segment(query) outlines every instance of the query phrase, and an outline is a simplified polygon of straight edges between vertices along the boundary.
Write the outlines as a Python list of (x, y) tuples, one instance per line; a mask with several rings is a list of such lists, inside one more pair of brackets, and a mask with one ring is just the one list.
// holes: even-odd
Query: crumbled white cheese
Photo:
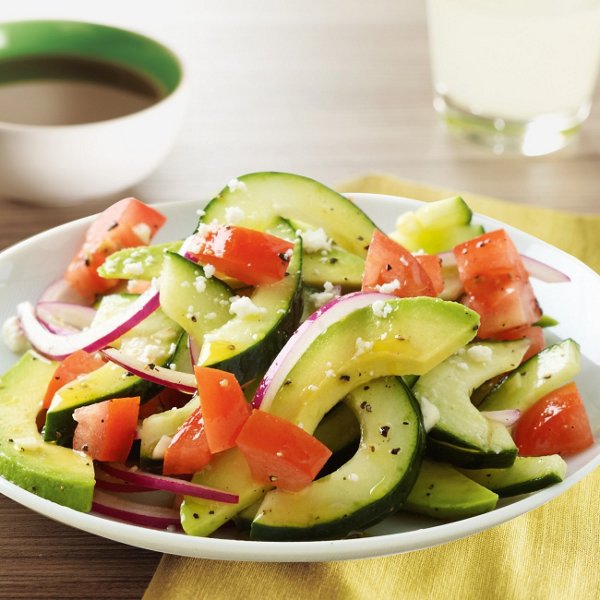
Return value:
[(355, 473), (349, 473), (346, 478), (346, 479), (350, 481), (355, 482), (359, 480), (359, 476)]
[(381, 318), (385, 318), (392, 312), (392, 308), (389, 304), (382, 300), (378, 300), (372, 303), (372, 308), (373, 312), (376, 317)]
[(229, 380), (225, 378), (219, 381), (219, 386), (224, 388), (229, 386)]
[(424, 396), (420, 395), (418, 399), (420, 406), (423, 419), (423, 424), (426, 432), (430, 431), (437, 423), (440, 418), (440, 414), (439, 409)]
[(477, 345), (471, 347), (467, 350), (467, 354), (472, 361), (483, 363), (487, 362), (493, 357), (493, 352), (491, 348), (486, 346)]
[(159, 359), (163, 357), (165, 353), (163, 347), (153, 344), (147, 344), (144, 349), (144, 350), (138, 357), (139, 360), (146, 363), (155, 363)]
[(324, 284), (324, 292), (317, 292), (309, 294), (309, 298), (316, 308), (319, 308), (331, 300), (340, 296), (341, 290), (339, 286), (334, 286), (331, 282), (327, 281)]
[(135, 234), (144, 244), (148, 244), (151, 240), (152, 235), (152, 231), (151, 227), (147, 224), (142, 222), (135, 225), (132, 230)]
[(359, 336), (356, 340), (356, 351), (354, 356), (359, 356), (371, 350), (373, 346), (373, 342), (364, 340)]
[(307, 386), (307, 388), (308, 390), (313, 392), (318, 390), (318, 387), (316, 385), (312, 384), (311, 384)]
[(149, 266), (155, 263), (155, 259), (152, 255), (148, 255), (144, 260), (144, 264), (148, 266)]
[(206, 278), (209, 279), (213, 277), (216, 271), (215, 267), (212, 265), (208, 264), (203, 267), (204, 273)]
[(167, 435), (162, 435), (158, 441), (151, 454), (151, 458), (155, 460), (160, 460), (164, 459), (165, 453), (173, 438)]
[(319, 228), (315, 230), (309, 229), (304, 231), (300, 230), (296, 230), (296, 234), (302, 238), (303, 245), (303, 249), (305, 252), (312, 253), (323, 250), (330, 251), (332, 246), (332, 240), (327, 235), (323, 228)]
[(398, 279), (394, 279), (393, 281), (379, 285), (376, 285), (375, 288), (378, 292), (383, 293), (387, 293), (391, 294), (400, 287), (400, 283)]
[(8, 349), (17, 354), (23, 353), (30, 347), (29, 343), (21, 326), (20, 321), (16, 315), (5, 320), (2, 326), (2, 336), (4, 343)]
[(235, 179), (231, 179), (228, 183), (227, 186), (230, 192), (234, 192), (239, 190), (242, 191), (246, 191), (247, 187), (245, 183), (238, 180), (239, 179), (233, 178)]
[(267, 312), (266, 308), (258, 306), (248, 297), (244, 296), (235, 296), (230, 299), (230, 305), (229, 312), (243, 319), (257, 316)]
[(238, 223), (243, 220), (245, 216), (245, 212), (240, 207), (236, 206), (230, 206), (225, 209), (225, 219), (226, 223), (230, 225), (234, 225)]
[(206, 277), (202, 276), (199, 276), (195, 278), (194, 282), (194, 286), (197, 292), (201, 293), (205, 292), (206, 288)]
[(214, 320), (217, 316), (218, 315), (214, 312), (209, 312), (204, 315), (204, 319), (207, 320)]
[(123, 273), (129, 275), (142, 275), (144, 272), (144, 265), (140, 262), (131, 262), (123, 265)]
[(185, 288), (191, 287), (189, 286), (191, 285), (190, 282), (188, 280), (184, 280), (180, 283), (180, 287)]
[(334, 370), (332, 369), (328, 369), (325, 373), (326, 377), (335, 378), (336, 376), (336, 374)]

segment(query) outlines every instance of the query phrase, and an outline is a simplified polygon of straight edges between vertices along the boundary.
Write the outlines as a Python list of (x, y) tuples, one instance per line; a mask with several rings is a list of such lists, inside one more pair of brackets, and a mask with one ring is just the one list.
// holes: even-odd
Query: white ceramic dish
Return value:
[[(600, 314), (595, 303), (600, 296), (600, 277), (578, 260), (551, 246), (511, 227), (506, 227), (522, 253), (549, 263), (569, 274), (571, 282), (567, 284), (548, 284), (532, 281), (544, 311), (560, 321), (551, 334), (559, 338), (572, 337), (580, 343), (583, 356), (582, 370), (577, 382), (585, 399), (596, 442), (592, 448), (569, 459), (567, 478), (561, 483), (531, 495), (503, 501), (495, 511), (452, 523), (442, 523), (410, 515), (397, 515), (372, 528), (364, 538), (308, 542), (258, 542), (220, 537), (196, 538), (177, 533), (149, 529), (127, 524), (92, 514), (84, 514), (40, 498), (0, 478), (0, 493), (41, 514), (81, 530), (131, 545), (177, 555), (226, 560), (301, 562), (355, 559), (401, 553), (426, 548), (464, 537), (500, 524), (539, 506), (564, 492), (600, 464), (600, 400), (596, 391), (600, 389)], [(17, 302), (27, 299), (35, 299), (47, 283), (61, 275), (66, 263), (78, 246), (89, 219), (83, 219), (51, 230), (24, 241), (0, 254), (0, 294), (3, 300), (0, 310), (0, 321), (11, 315)], [(350, 194), (360, 207), (366, 210), (380, 226), (387, 230), (400, 212), (419, 206), (415, 200), (367, 194)], [(161, 240), (174, 239), (188, 234), (200, 201), (158, 205), (170, 219), (160, 235)], [(4, 372), (16, 358), (3, 346), (0, 350), (0, 372)], [(496, 221), (482, 217), (476, 217), (489, 230), (502, 226)], [(53, 256), (51, 264), (43, 257)]]

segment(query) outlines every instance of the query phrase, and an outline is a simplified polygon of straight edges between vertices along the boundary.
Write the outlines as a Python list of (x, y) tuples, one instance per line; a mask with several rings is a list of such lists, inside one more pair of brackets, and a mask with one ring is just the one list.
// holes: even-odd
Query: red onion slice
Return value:
[[(546, 283), (564, 283), (572, 281), (569, 276), (553, 267), (536, 259), (520, 254), (524, 266), (530, 276)], [(438, 256), (442, 261), (443, 266), (449, 266), (456, 265), (456, 262), (453, 251), (440, 253)]]
[(288, 341), (273, 362), (259, 385), (253, 399), (253, 406), (264, 410), (268, 409), (277, 391), (281, 386), (292, 367), (317, 337), (331, 325), (356, 310), (372, 304), (377, 301), (383, 301), (397, 299), (394, 295), (372, 292), (366, 293), (356, 292), (332, 300), (313, 313), (296, 331)]
[(487, 411), (481, 411), (481, 415), (482, 415), (488, 419), (494, 421), (504, 424), (508, 427), (514, 425), (519, 419), (521, 415), (521, 411), (517, 409), (505, 409), (507, 410)]
[(127, 500), (106, 493), (99, 490), (95, 490), (92, 505), (92, 510), (97, 513), (138, 525), (160, 529), (175, 528), (180, 528), (180, 516), (178, 511), (170, 508), (153, 506)]
[(92, 307), (64, 302), (52, 301), (39, 302), (36, 306), (36, 315), (39, 321), (46, 326), (49, 331), (63, 335), (70, 334), (90, 326), (97, 311)]
[(142, 321), (159, 307), (159, 293), (155, 288), (151, 288), (128, 306), (122, 313), (97, 326), (69, 335), (60, 335), (47, 330), (36, 316), (36, 311), (30, 302), (20, 303), (17, 307), (17, 313), (26, 336), (32, 346), (42, 354), (56, 360), (61, 360), (80, 349), (92, 352), (102, 349)]
[(87, 305), (89, 304), (66, 280), (61, 278), (51, 283), (42, 293), (38, 301), (39, 302), (63, 302), (81, 305)]
[(231, 493), (203, 486), (179, 479), (140, 471), (135, 471), (114, 463), (109, 464), (104, 463), (97, 465), (111, 476), (118, 478), (130, 483), (143, 486), (151, 489), (167, 491), (177, 494), (196, 497), (231, 504), (237, 504), (239, 501), (239, 496)]
[(111, 348), (106, 348), (101, 351), (103, 355), (111, 361), (143, 379), (189, 394), (194, 394), (197, 390), (197, 383), (194, 375), (147, 363), (127, 355), (117, 349)]

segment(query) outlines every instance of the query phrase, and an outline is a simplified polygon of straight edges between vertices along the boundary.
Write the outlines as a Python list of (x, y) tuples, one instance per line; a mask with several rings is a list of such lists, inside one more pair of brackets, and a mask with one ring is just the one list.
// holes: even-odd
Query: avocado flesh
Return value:
[(498, 499), (498, 495), (469, 478), (447, 463), (439, 463), (424, 459), (417, 479), (402, 509), (406, 511), (439, 519), (448, 520), (467, 518), (493, 510), (496, 506)]
[[(479, 318), (476, 313), (459, 304), (432, 298), (419, 297), (389, 300), (385, 302), (390, 310), (385, 317), (379, 317), (370, 306), (355, 311), (332, 325), (315, 340), (290, 371), (288, 378), (293, 383), (281, 387), (269, 405), (261, 408), (291, 421), (312, 433), (323, 417), (338, 401), (355, 388), (377, 378), (393, 375), (423, 374), (445, 359), (473, 338), (478, 328)], [(208, 466), (193, 477), (194, 482), (235, 493), (239, 496), (239, 504), (233, 505), (186, 497), (181, 508), (182, 524), (186, 533), (193, 535), (209, 535), (243, 509), (260, 499), (270, 486), (253, 480), (244, 457), (236, 447), (216, 455)], [(357, 338), (374, 345), (368, 352), (358, 353)], [(336, 375), (331, 378), (329, 371), (333, 371)]]
[(58, 364), (29, 351), (0, 379), (0, 475), (24, 489), (44, 498), (79, 511), (88, 512), (91, 508), (95, 482), (92, 461), (87, 457), (70, 449), (44, 442), (37, 429), (36, 420), (46, 388)]

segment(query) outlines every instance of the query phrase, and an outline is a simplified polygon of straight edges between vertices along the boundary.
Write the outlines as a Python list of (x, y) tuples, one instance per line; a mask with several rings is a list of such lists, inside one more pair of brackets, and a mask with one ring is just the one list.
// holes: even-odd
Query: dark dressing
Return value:
[(143, 74), (116, 64), (81, 57), (62, 55), (43, 55), (0, 60), (0, 121), (13, 123), (33, 125), (70, 125), (94, 122), (121, 117), (144, 109), (158, 102), (165, 94), (155, 82)]

